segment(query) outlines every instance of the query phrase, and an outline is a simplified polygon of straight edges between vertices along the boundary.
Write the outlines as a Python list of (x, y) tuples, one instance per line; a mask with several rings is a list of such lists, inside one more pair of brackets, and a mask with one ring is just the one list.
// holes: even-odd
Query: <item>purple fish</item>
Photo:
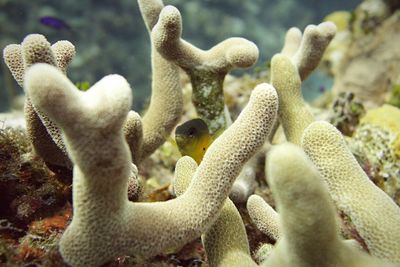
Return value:
[(65, 29), (70, 29), (69, 25), (62, 20), (54, 17), (48, 16), (42, 16), (44, 17), (40, 17), (39, 21), (44, 25), (58, 30)]

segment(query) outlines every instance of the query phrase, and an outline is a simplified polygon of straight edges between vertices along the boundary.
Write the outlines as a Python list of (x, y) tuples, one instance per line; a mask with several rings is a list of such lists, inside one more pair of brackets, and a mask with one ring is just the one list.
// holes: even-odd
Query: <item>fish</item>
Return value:
[(40, 23), (46, 26), (59, 30), (65, 29), (69, 30), (71, 29), (69, 25), (64, 21), (61, 19), (55, 17), (49, 16), (44, 16), (39, 18)]
[(199, 165), (203, 158), (208, 148), (214, 140), (215, 136), (211, 135), (208, 127), (206, 123), (201, 118), (197, 118), (188, 121), (178, 126), (175, 131), (175, 141), (180, 152), (184, 156), (191, 156)]

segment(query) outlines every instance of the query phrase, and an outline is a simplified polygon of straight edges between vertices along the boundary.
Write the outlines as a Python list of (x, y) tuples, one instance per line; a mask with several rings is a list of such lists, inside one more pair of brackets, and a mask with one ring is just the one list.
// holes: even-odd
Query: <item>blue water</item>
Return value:
[[(149, 40), (135, 0), (85, 0), (52, 1), (48, 0), (20, 0), (16, 1), (0, 1), (0, 44), (1, 48), (10, 43), (20, 43), (28, 33), (40, 33), (45, 35), (51, 43), (64, 38), (74, 43), (77, 50), (77, 56), (71, 65), (68, 76), (74, 82), (87, 81), (92, 84), (105, 75), (115, 73), (123, 75), (134, 89), (134, 110), (140, 110), (149, 94), (151, 81)], [(183, 17), (184, 38), (201, 48), (206, 49), (228, 37), (237, 36), (245, 37), (255, 42), (260, 50), (259, 65), (265, 64), (281, 47), (286, 30), (294, 25), (302, 29), (308, 24), (321, 22), (324, 16), (335, 10), (348, 10), (353, 8), (361, 1), (349, 1), (287, 0), (283, 1), (261, 0), (242, 1), (234, 0), (165, 0), (164, 3), (175, 5), (180, 9)], [(22, 92), (15, 83), (7, 83), (6, 75), (7, 69), (3, 66), (0, 76), (0, 112), (9, 109), (10, 94), (18, 94)], [(42, 24), (39, 19), (44, 16), (54, 16), (68, 24), (69, 29), (57, 29)], [(317, 78), (316, 86), (327, 86), (325, 79)]]

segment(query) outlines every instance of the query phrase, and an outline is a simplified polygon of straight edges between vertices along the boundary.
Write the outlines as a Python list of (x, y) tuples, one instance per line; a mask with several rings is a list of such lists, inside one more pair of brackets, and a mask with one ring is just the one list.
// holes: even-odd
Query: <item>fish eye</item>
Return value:
[(195, 128), (191, 127), (190, 129), (189, 127), (188, 133), (189, 137), (194, 137), (194, 136), (196, 132)]

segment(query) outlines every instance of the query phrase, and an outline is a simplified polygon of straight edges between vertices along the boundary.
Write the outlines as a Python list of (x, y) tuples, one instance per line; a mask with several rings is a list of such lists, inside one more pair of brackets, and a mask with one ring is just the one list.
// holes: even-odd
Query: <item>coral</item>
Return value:
[[(202, 236), (202, 241), (205, 248), (206, 254), (209, 260), (208, 262), (210, 266), (232, 266), (233, 263), (240, 262), (244, 266), (255, 266), (255, 263), (251, 260), (249, 246), (246, 231), (240, 215), (232, 201), (228, 198), (225, 202), (217, 219)], [(197, 164), (192, 158), (185, 156), (180, 159), (177, 163), (173, 184), (177, 196), (183, 194), (189, 185), (196, 170)]]
[(314, 118), (304, 100), (301, 91), (301, 80), (297, 69), (288, 57), (282, 54), (277, 54), (272, 58), (271, 65), (271, 82), (277, 91), (279, 99), (279, 120), (283, 127), (285, 135), (288, 141), (296, 144), (300, 144), (301, 137), (304, 130), (314, 119)]
[(60, 242), (60, 250), (65, 260), (75, 266), (97, 266), (121, 255), (135, 255), (148, 257), (159, 253), (169, 247), (180, 246), (193, 239), (209, 226), (219, 212), (234, 180), (243, 165), (264, 142), (274, 121), (277, 110), (277, 97), (275, 92), (270, 86), (260, 85), (254, 90), (249, 103), (238, 118), (208, 149), (202, 162), (194, 175), (194, 181), (183, 195), (171, 201), (155, 203), (133, 203), (126, 200), (127, 182), (130, 171), (130, 159), (128, 147), (124, 140), (122, 128), (130, 106), (131, 95), (129, 86), (123, 78), (117, 75), (106, 76), (86, 92), (77, 91), (73, 84), (54, 67), (42, 64), (31, 67), (26, 75), (25, 86), (33, 102), (62, 128), (69, 154), (75, 165), (73, 190), (74, 198), (74, 215)]
[(280, 236), (279, 223), (278, 224), (279, 217), (275, 210), (264, 201), (260, 196), (256, 195), (251, 195), (247, 201), (247, 207), (250, 217), (252, 221), (260, 231), (261, 231), (273, 240), (278, 240)]
[[(163, 143), (176, 124), (182, 112), (182, 95), (179, 83), (178, 67), (174, 64), (167, 61), (153, 48), (152, 53), (153, 79), (151, 103), (142, 119), (134, 115), (129, 116), (125, 126), (125, 134), (132, 151), (136, 151), (132, 159), (137, 164), (152, 153)], [(24, 73), (29, 66), (39, 62), (48, 63), (59, 68), (65, 75), (67, 66), (75, 54), (74, 46), (66, 41), (58, 41), (52, 47), (42, 35), (32, 35), (26, 37), (21, 45), (9, 45), (4, 50), (4, 59), (16, 80), (22, 86)], [(28, 122), (27, 128), (36, 151), (47, 163), (73, 168), (66, 154), (65, 147), (59, 130), (57, 126), (35, 109), (28, 98), (25, 107), (25, 116)], [(149, 31), (155, 25), (150, 22), (157, 18), (162, 7), (162, 3), (146, 1), (140, 5), (145, 6), (143, 16)]]
[[(269, 245), (261, 247), (264, 254), (261, 258), (266, 259), (260, 266), (366, 266), (395, 266), (387, 262), (381, 261), (363, 252), (351, 241), (342, 241), (338, 234), (335, 209), (325, 184), (323, 184), (320, 174), (303, 150), (292, 144), (286, 143), (273, 148), (267, 158), (267, 167), (270, 184), (277, 203), (279, 214), (279, 227), (282, 232), (277, 244), (273, 247)], [(204, 234), (203, 240), (210, 266), (257, 266), (248, 253), (248, 242), (243, 228), (243, 224), (236, 209), (228, 199), (225, 203), (219, 218)], [(177, 184), (180, 194), (190, 182), (190, 176), (196, 172), (196, 164), (191, 158), (182, 158), (177, 165)], [(263, 200), (251, 197), (249, 201), (256, 200), (255, 206), (266, 205)], [(261, 212), (265, 211), (263, 206)]]
[(351, 220), (359, 234), (362, 238), (371, 254), (379, 258), (385, 259), (395, 263), (400, 263), (400, 226), (400, 209), (389, 196), (371, 182), (347, 147), (339, 131), (327, 122), (314, 122), (305, 130), (302, 141), (302, 146), (321, 174), (327, 185), (330, 193), (338, 209), (346, 214)]
[(366, 124), (374, 125), (393, 134), (393, 140), (392, 149), (396, 157), (400, 159), (400, 120), (399, 122), (400, 114), (400, 109), (396, 107), (389, 105), (383, 105), (382, 107), (370, 110), (369, 110), (361, 120), (361, 125)]
[(340, 130), (343, 135), (348, 136), (352, 136), (358, 125), (361, 117), (365, 114), (365, 109), (361, 102), (354, 99), (354, 94), (350, 92), (349, 93), (345, 92), (341, 92), (333, 103), (333, 113), (330, 118), (330, 122), (339, 130)]
[[(9, 45), (4, 48), (3, 53), (4, 60), (18, 84), (23, 88), (24, 74), (29, 67), (34, 64), (40, 62), (47, 63), (58, 67), (64, 73), (75, 52), (74, 46), (69, 41), (60, 41), (51, 46), (44, 36), (37, 34), (32, 34), (25, 37), (21, 45), (13, 44)], [(71, 163), (66, 153), (65, 147), (63, 143), (60, 131), (52, 122), (32, 105), (28, 95), (25, 102), (24, 112), (27, 124), (27, 130), (29, 138), (34, 148), (35, 152), (43, 158), (45, 162), (53, 165), (71, 168)]]
[(296, 144), (300, 144), (301, 136), (304, 130), (314, 119), (302, 96), (301, 87), (301, 82), (306, 79), (311, 72), (317, 67), (327, 46), (334, 36), (336, 32), (336, 28), (334, 24), (330, 22), (324, 22), (317, 26), (310, 25), (305, 29), (303, 37), (300, 30), (296, 28), (292, 28), (287, 32), (284, 45), (280, 54), (275, 55), (271, 61), (271, 84), (276, 88), (279, 98), (279, 119), (282, 124), (287, 140)]
[[(317, 66), (336, 29), (331, 22), (308, 26), (302, 35), (296, 27), (288, 31), (282, 52), (271, 61), (272, 85), (261, 84), (254, 89), (248, 104), (232, 125), (227, 106), (232, 105), (238, 115), (249, 92), (240, 93), (241, 100), (232, 99), (224, 102), (223, 83), (231, 69), (251, 66), (259, 55), (254, 43), (241, 38), (229, 38), (205, 52), (181, 39), (182, 32), (181, 17), (178, 10), (170, 6), (164, 7), (162, 0), (138, 0), (140, 11), (150, 36), (153, 74), (152, 95), (149, 107), (143, 117), (130, 110), (132, 99), (130, 86), (122, 76), (110, 74), (86, 90), (79, 91), (66, 76), (66, 69), (75, 52), (73, 45), (64, 40), (51, 46), (42, 35), (28, 35), (21, 45), (10, 45), (4, 51), (4, 57), (16, 80), (25, 87), (27, 95), (26, 110), (30, 138), (37, 155), (42, 156), (48, 166), (74, 168), (73, 183), (73, 218), (70, 205), (64, 216), (53, 215), (71, 199), (70, 188), (55, 178), (69, 178), (48, 170), (41, 158), (33, 154), (23, 132), (0, 129), (0, 159), (1, 215), (0, 265), (20, 262), (50, 266), (114, 266), (197, 265), (207, 258), (210, 266), (257, 266), (250, 255), (254, 248), (267, 241), (255, 255), (262, 266), (393, 266), (380, 260), (399, 263), (400, 209), (382, 192), (369, 181), (345, 146), (340, 134), (327, 124), (315, 122), (301, 94), (301, 83)], [(371, 178), (395, 197), (398, 179), (398, 154), (390, 149), (397, 148), (398, 121), (392, 119), (397, 113), (385, 106), (385, 111), (369, 114), (355, 133), (353, 141), (369, 144), (356, 146), (368, 150), (357, 155), (359, 160), (379, 171), (379, 175)], [(190, 76), (197, 113), (207, 121), (213, 133), (226, 130), (209, 148), (199, 166), (186, 156), (180, 159), (175, 168), (175, 200), (167, 184), (174, 171), (177, 150), (169, 136), (184, 111), (178, 65)], [(265, 156), (264, 143), (278, 125), (275, 121), (278, 112), (287, 140), (302, 146), (305, 151), (290, 143), (275, 147), (267, 158), (268, 179), (279, 214), (258, 196), (250, 197), (247, 206), (251, 219), (269, 238), (256, 231), (247, 234), (245, 230), (254, 230), (243, 204), (254, 189), (263, 171), (259, 160)], [(350, 115), (351, 125), (358, 123), (360, 112), (346, 101), (338, 112), (345, 123)], [(157, 189), (143, 198), (141, 193), (146, 191), (139, 178), (150, 177), (146, 185), (156, 185)], [(259, 180), (264, 198), (270, 200), (271, 195), (264, 181)], [(247, 84), (270, 79), (264, 74), (246, 82), (245, 88), (254, 88)], [(372, 156), (365, 160), (360, 154), (375, 154), (379, 156), (376, 165)], [(370, 136), (376, 137), (376, 147), (370, 141)], [(341, 218), (337, 218), (333, 202), (337, 207)], [(342, 219), (342, 234), (339, 229), (338, 219)], [(339, 235), (355, 239), (343, 241)], [(119, 71), (111, 66), (107, 70)], [(140, 200), (154, 203), (133, 202)], [(156, 150), (151, 158), (145, 161)]]
[[(143, 139), (140, 150), (135, 150), (136, 146), (131, 148), (133, 158), (138, 156), (140, 151), (140, 160), (144, 159), (154, 152), (156, 148), (163, 144), (178, 121), (181, 115), (183, 108), (183, 99), (181, 89), (179, 82), (179, 71), (177, 66), (172, 62), (165, 59), (156, 51), (155, 46), (156, 41), (151, 36), (152, 52), (151, 56), (152, 60), (152, 92), (150, 105), (142, 119), (143, 134)], [(160, 12), (163, 7), (162, 1), (156, 0), (138, 0), (139, 5), (143, 19), (150, 34), (156, 23)], [(128, 122), (129, 125), (129, 117)]]
[(358, 249), (348, 245), (339, 239), (335, 217), (335, 210), (326, 187), (322, 182), (319, 172), (301, 149), (291, 144), (287, 143), (274, 148), (269, 154), (267, 162), (268, 177), (270, 178), (270, 185), (277, 203), (277, 208), (279, 213), (282, 236), (269, 256), (262, 266), (369, 266), (393, 266), (373, 258)]
[(287, 32), (284, 46), (281, 52), (284, 55), (290, 58), (293, 64), (297, 68), (300, 77), (303, 82), (318, 65), (321, 60), (325, 50), (336, 33), (336, 26), (331, 22), (324, 22), (317, 25), (308, 25), (304, 31), (303, 37), (300, 30), (296, 28), (292, 28)]
[(368, 175), (377, 185), (399, 204), (400, 202), (400, 123), (398, 119), (400, 116), (400, 109), (389, 105), (383, 105), (382, 107), (368, 111), (361, 121), (361, 125), (357, 129), (352, 137), (348, 141), (349, 147), (352, 152)]
[(230, 38), (220, 43), (207, 51), (203, 51), (196, 47), (181, 39), (182, 29), (181, 16), (178, 10), (172, 6), (167, 6), (161, 11), (159, 20), (152, 32), (152, 39), (157, 50), (166, 58), (174, 61), (189, 75), (193, 88), (192, 101), (196, 108), (199, 117), (203, 119), (207, 124), (212, 134), (221, 129), (228, 127), (227, 115), (225, 111), (225, 106), (223, 94), (223, 82), (226, 75), (229, 71), (235, 68), (244, 68), (252, 66), (256, 61), (258, 57), (258, 50), (254, 43), (242, 38)]

